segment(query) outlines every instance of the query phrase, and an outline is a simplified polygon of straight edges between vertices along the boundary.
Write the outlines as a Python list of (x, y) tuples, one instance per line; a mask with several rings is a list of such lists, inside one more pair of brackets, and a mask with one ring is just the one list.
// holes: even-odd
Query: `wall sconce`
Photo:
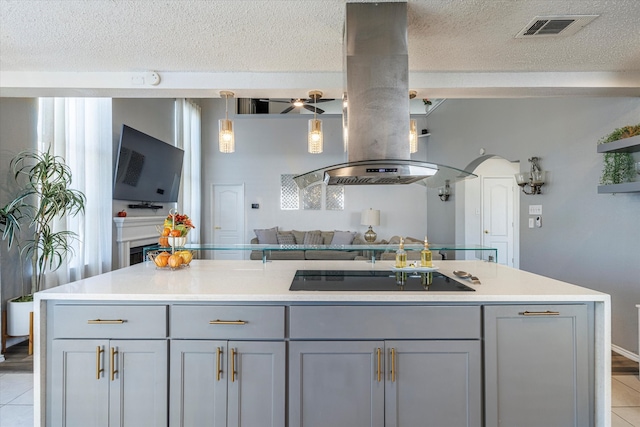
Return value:
[[(539, 159), (538, 157), (533, 157), (528, 160), (531, 164), (529, 173), (521, 173), (515, 174), (516, 182), (522, 189), (525, 194), (530, 195), (541, 194), (541, 188), (545, 181), (545, 171), (542, 171), (538, 163)], [(526, 188), (528, 185), (531, 191), (528, 192)]]
[(370, 208), (370, 209), (362, 211), (361, 218), (361, 225), (368, 225), (369, 227), (368, 231), (364, 235), (365, 240), (369, 243), (375, 242), (377, 235), (372, 228), (373, 225), (378, 226), (380, 223), (380, 210), (374, 210)]
[(233, 97), (235, 93), (228, 91), (221, 91), (220, 95), (225, 97), (225, 119), (219, 119), (219, 151), (223, 153), (233, 153), (235, 150), (234, 134), (233, 127), (233, 122), (228, 119), (228, 97)]
[(323, 142), (322, 121), (316, 118), (317, 110), (317, 100), (322, 97), (322, 91), (309, 91), (309, 98), (314, 99), (314, 119), (309, 120), (308, 129), (308, 152), (312, 154), (319, 154), (323, 152)]
[(445, 186), (440, 188), (439, 188), (438, 192), (440, 200), (443, 201), (448, 201), (451, 193), (450, 188), (450, 182), (449, 180), (445, 180)]
[(418, 138), (416, 120), (414, 119), (410, 119), (410, 130), (409, 134), (410, 148), (410, 153), (416, 153), (418, 150)]

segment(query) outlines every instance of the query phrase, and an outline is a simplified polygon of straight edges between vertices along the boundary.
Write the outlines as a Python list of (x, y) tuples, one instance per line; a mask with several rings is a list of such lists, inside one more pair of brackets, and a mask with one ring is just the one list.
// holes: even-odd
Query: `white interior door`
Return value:
[(498, 252), (497, 263), (514, 267), (514, 179), (509, 177), (483, 177), (482, 199), (483, 217), (482, 221), (483, 227), (483, 246), (496, 248)]
[[(220, 246), (246, 243), (244, 240), (245, 215), (244, 196), (244, 184), (238, 185), (213, 185), (213, 228), (213, 243)], [(217, 250), (212, 251), (211, 258), (219, 260), (235, 260), (244, 259), (245, 255), (245, 251), (239, 250)]]

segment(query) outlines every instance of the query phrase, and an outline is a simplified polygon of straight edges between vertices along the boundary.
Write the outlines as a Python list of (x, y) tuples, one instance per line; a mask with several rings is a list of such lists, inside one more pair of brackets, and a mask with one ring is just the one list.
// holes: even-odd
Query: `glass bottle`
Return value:
[(432, 253), (429, 249), (429, 246), (426, 235), (425, 237), (424, 244), (424, 248), (421, 252), (421, 267), (433, 267), (432, 258)]
[(402, 238), (400, 240), (399, 248), (396, 252), (395, 263), (395, 267), (398, 268), (405, 268), (407, 265), (407, 257), (406, 252), (404, 249), (404, 242)]

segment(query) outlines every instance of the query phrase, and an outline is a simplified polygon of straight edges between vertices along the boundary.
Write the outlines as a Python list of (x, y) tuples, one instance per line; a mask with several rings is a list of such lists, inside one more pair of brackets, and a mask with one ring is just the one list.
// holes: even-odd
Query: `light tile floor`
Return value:
[[(33, 427), (33, 374), (25, 373), (0, 373), (0, 427)], [(640, 427), (640, 381), (636, 375), (619, 375), (612, 378), (612, 427)]]

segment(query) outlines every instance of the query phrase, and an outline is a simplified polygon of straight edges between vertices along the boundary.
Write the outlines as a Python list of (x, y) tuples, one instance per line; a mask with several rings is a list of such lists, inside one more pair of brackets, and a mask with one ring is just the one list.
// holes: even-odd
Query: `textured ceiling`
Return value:
[[(322, 89), (330, 97), (340, 97), (343, 83), (342, 38), (346, 0), (305, 1), (101, 0), (0, 0), (0, 89), (3, 96), (43, 94), (109, 94), (115, 96), (218, 96), (218, 90), (234, 90), (241, 97), (304, 97), (309, 89)], [(422, 96), (444, 97), (489, 96), (610, 95), (639, 95), (640, 77), (640, 0), (412, 0), (408, 1), (410, 85)], [(537, 15), (592, 14), (601, 15), (571, 37), (524, 39), (513, 37)], [(154, 70), (162, 77), (156, 86), (147, 72)]]

